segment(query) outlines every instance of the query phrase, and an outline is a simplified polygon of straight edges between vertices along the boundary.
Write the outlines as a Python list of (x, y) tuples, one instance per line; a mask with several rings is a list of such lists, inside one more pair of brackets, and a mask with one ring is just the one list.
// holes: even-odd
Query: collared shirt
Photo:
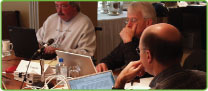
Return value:
[(153, 89), (205, 89), (206, 87), (206, 76), (205, 72), (200, 71), (196, 70), (183, 70), (181, 66), (179, 65), (175, 65), (167, 69), (160, 73), (156, 76), (154, 78), (151, 82), (149, 86)]

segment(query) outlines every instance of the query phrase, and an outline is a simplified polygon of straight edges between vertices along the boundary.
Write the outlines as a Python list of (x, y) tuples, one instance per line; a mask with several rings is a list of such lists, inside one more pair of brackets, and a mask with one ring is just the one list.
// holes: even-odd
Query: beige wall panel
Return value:
[(91, 20), (93, 22), (94, 26), (97, 26), (97, 2), (81, 2), (80, 5), (81, 11), (88, 16)]
[(49, 16), (54, 13), (56, 13), (55, 5), (53, 1), (48, 1), (50, 2), (39, 2), (39, 27), (43, 27), (42, 26), (44, 22), (48, 17)]

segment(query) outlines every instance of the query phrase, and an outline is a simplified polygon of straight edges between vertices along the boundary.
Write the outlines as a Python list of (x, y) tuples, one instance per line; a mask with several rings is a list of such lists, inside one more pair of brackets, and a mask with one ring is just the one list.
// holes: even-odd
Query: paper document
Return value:
[[(55, 67), (56, 65), (57, 63), (58, 65), (58, 61), (56, 60), (44, 60), (45, 65), (46, 64), (50, 64), (48, 65), (51, 66)], [(32, 60), (32, 62), (35, 62), (40, 63), (40, 60)]]
[[(28, 74), (34, 73), (32, 74), (37, 74), (41, 75), (41, 68), (40, 63), (35, 62), (31, 62), (29, 67), (28, 70)], [(21, 61), (18, 66), (16, 70), (16, 72), (26, 72), (28, 65), (30, 61), (22, 60)], [(50, 65), (46, 64), (44, 66), (44, 73), (46, 71), (49, 66)]]

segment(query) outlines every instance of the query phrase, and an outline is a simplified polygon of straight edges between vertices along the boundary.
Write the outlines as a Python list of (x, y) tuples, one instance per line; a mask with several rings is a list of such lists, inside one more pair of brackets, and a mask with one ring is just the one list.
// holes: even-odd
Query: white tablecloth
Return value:
[(98, 13), (98, 21), (107, 20), (111, 20), (115, 19), (126, 18), (127, 16), (127, 12), (125, 11), (123, 11), (123, 13), (117, 16), (111, 16), (107, 14), (104, 14)]

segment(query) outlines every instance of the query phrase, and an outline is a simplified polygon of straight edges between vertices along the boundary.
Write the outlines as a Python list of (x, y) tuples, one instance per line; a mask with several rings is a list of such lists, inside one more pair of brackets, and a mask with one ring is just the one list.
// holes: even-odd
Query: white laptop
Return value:
[(111, 70), (108, 71), (102, 72), (101, 72), (89, 75), (76, 78), (70, 79), (68, 81), (68, 85), (69, 89), (112, 89), (113, 85), (114, 87), (115, 81)]
[(97, 72), (90, 56), (83, 55), (79, 54), (72, 53), (58, 50), (56, 50), (56, 53), (59, 58), (63, 58), (64, 60), (64, 64), (68, 66), (70, 66), (70, 62), (74, 62), (74, 63), (78, 64), (78, 65), (80, 68), (80, 75), (78, 76), (82, 76), (92, 74)]

